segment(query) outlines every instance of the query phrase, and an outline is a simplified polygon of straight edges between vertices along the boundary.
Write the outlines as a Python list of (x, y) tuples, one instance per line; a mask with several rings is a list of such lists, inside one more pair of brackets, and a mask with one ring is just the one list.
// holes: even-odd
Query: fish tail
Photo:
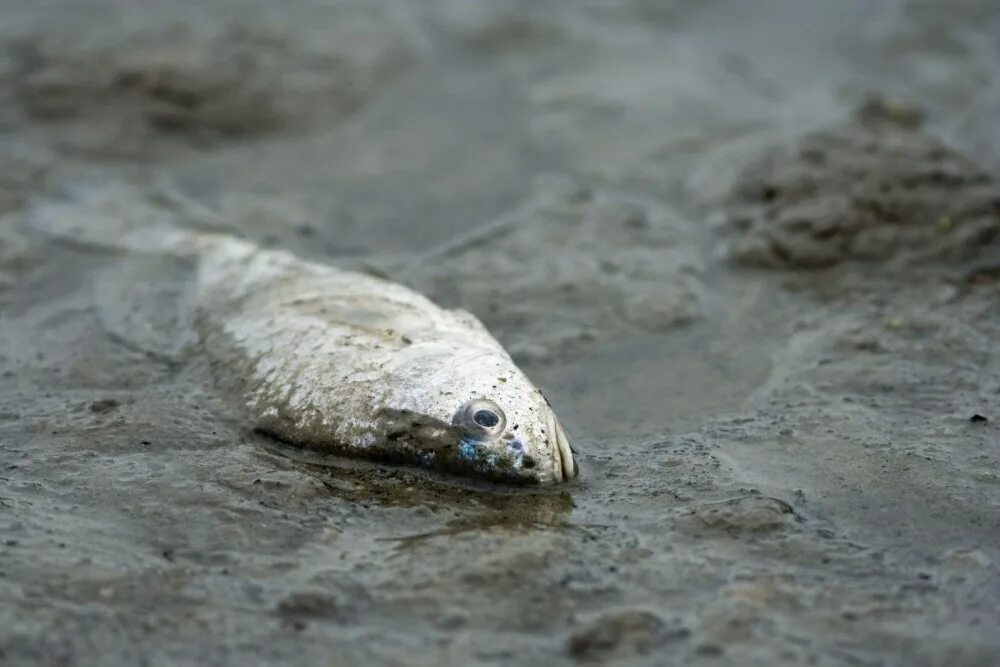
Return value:
[(94, 249), (132, 253), (184, 256), (196, 255), (201, 248), (203, 234), (180, 226), (183, 211), (162, 197), (157, 197), (139, 188), (124, 183), (116, 182), (99, 186), (81, 185), (70, 188), (62, 197), (41, 202), (28, 211), (28, 223), (31, 228), (64, 242)]

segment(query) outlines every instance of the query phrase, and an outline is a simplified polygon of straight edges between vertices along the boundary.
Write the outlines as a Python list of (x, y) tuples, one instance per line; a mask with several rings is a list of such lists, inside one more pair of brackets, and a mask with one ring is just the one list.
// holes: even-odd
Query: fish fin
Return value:
[(78, 184), (66, 190), (60, 197), (40, 202), (27, 212), (28, 223), (31, 228), (61, 241), (75, 245), (112, 252), (185, 255), (196, 251), (197, 233), (182, 228), (178, 221), (178, 213), (163, 200), (158, 201), (142, 189), (122, 182), (98, 185)]
[(109, 336), (127, 347), (168, 363), (179, 361), (185, 349), (197, 342), (195, 314), (196, 269), (192, 260), (177, 257), (138, 254), (126, 256), (97, 274), (93, 282), (94, 298), (93, 303), (101, 327)]
[(398, 253), (379, 253), (350, 257), (336, 257), (336, 265), (342, 269), (352, 271), (390, 282), (403, 282), (399, 279), (412, 259), (408, 256)]

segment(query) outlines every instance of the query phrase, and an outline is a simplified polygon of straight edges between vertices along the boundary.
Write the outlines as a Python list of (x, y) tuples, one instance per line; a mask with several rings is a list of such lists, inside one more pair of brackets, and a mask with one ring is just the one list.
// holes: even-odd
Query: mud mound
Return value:
[(793, 527), (796, 517), (794, 510), (788, 503), (776, 498), (761, 496), (746, 496), (713, 503), (696, 505), (687, 510), (679, 523), (682, 528), (700, 535), (705, 534), (727, 535), (731, 537), (789, 531)]
[(233, 24), (210, 31), (183, 25), (108, 37), (97, 34), (67, 40), (53, 35), (22, 37), (0, 47), (5, 64), (0, 85), (11, 103), (6, 114), (11, 124), (43, 127), (46, 136), (64, 151), (100, 158), (141, 157), (173, 146), (204, 147), (342, 118), (362, 107), (384, 81), (401, 70), (408, 55), (403, 39), (371, 16), (359, 23), (349, 21), (336, 30), (319, 29), (315, 40), (300, 41), (265, 27)]
[(807, 134), (789, 146), (772, 149), (746, 167), (730, 197), (727, 227), (731, 235), (725, 254), (736, 263), (769, 267), (823, 268), (851, 260), (957, 260), (972, 257), (1000, 241), (1000, 185), (969, 160), (921, 130), (918, 112), (875, 101), (864, 105), (849, 123)]

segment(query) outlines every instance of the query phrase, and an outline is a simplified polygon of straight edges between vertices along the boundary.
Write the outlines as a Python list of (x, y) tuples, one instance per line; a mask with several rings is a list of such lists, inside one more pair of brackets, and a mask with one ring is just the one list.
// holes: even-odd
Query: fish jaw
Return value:
[(548, 431), (554, 441), (551, 445), (552, 455), (552, 479), (557, 482), (567, 482), (577, 477), (579, 470), (567, 436), (554, 412), (550, 411), (548, 417)]
[(501, 483), (534, 485), (541, 484), (545, 481), (525, 466), (523, 450), (514, 450), (508, 447), (506, 451), (498, 451), (493, 443), (489, 443), (470, 438), (464, 438), (460, 441), (454, 463), (454, 472), (474, 476)]

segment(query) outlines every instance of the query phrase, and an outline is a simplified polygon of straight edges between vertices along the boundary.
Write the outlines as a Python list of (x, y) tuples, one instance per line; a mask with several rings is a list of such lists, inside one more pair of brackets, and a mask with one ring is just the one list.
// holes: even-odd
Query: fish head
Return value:
[(578, 475), (578, 469), (568, 439), (555, 413), (538, 390), (523, 397), (497, 396), (486, 393), (471, 398), (458, 407), (452, 418), (452, 425), (460, 431), (459, 445), (456, 453), (457, 465), (495, 478), (534, 484), (549, 484), (569, 481)]
[(447, 356), (433, 359), (434, 355), (424, 355), (419, 366), (410, 365), (405, 377), (398, 377), (400, 383), (408, 385), (405, 392), (394, 392), (398, 398), (404, 394), (407, 414), (418, 414), (440, 426), (432, 429), (421, 426), (423, 437), (414, 438), (421, 465), (465, 476), (484, 478), (500, 482), (544, 485), (569, 481), (578, 475), (578, 468), (566, 434), (549, 402), (499, 346), (456, 354), (453, 348)]

